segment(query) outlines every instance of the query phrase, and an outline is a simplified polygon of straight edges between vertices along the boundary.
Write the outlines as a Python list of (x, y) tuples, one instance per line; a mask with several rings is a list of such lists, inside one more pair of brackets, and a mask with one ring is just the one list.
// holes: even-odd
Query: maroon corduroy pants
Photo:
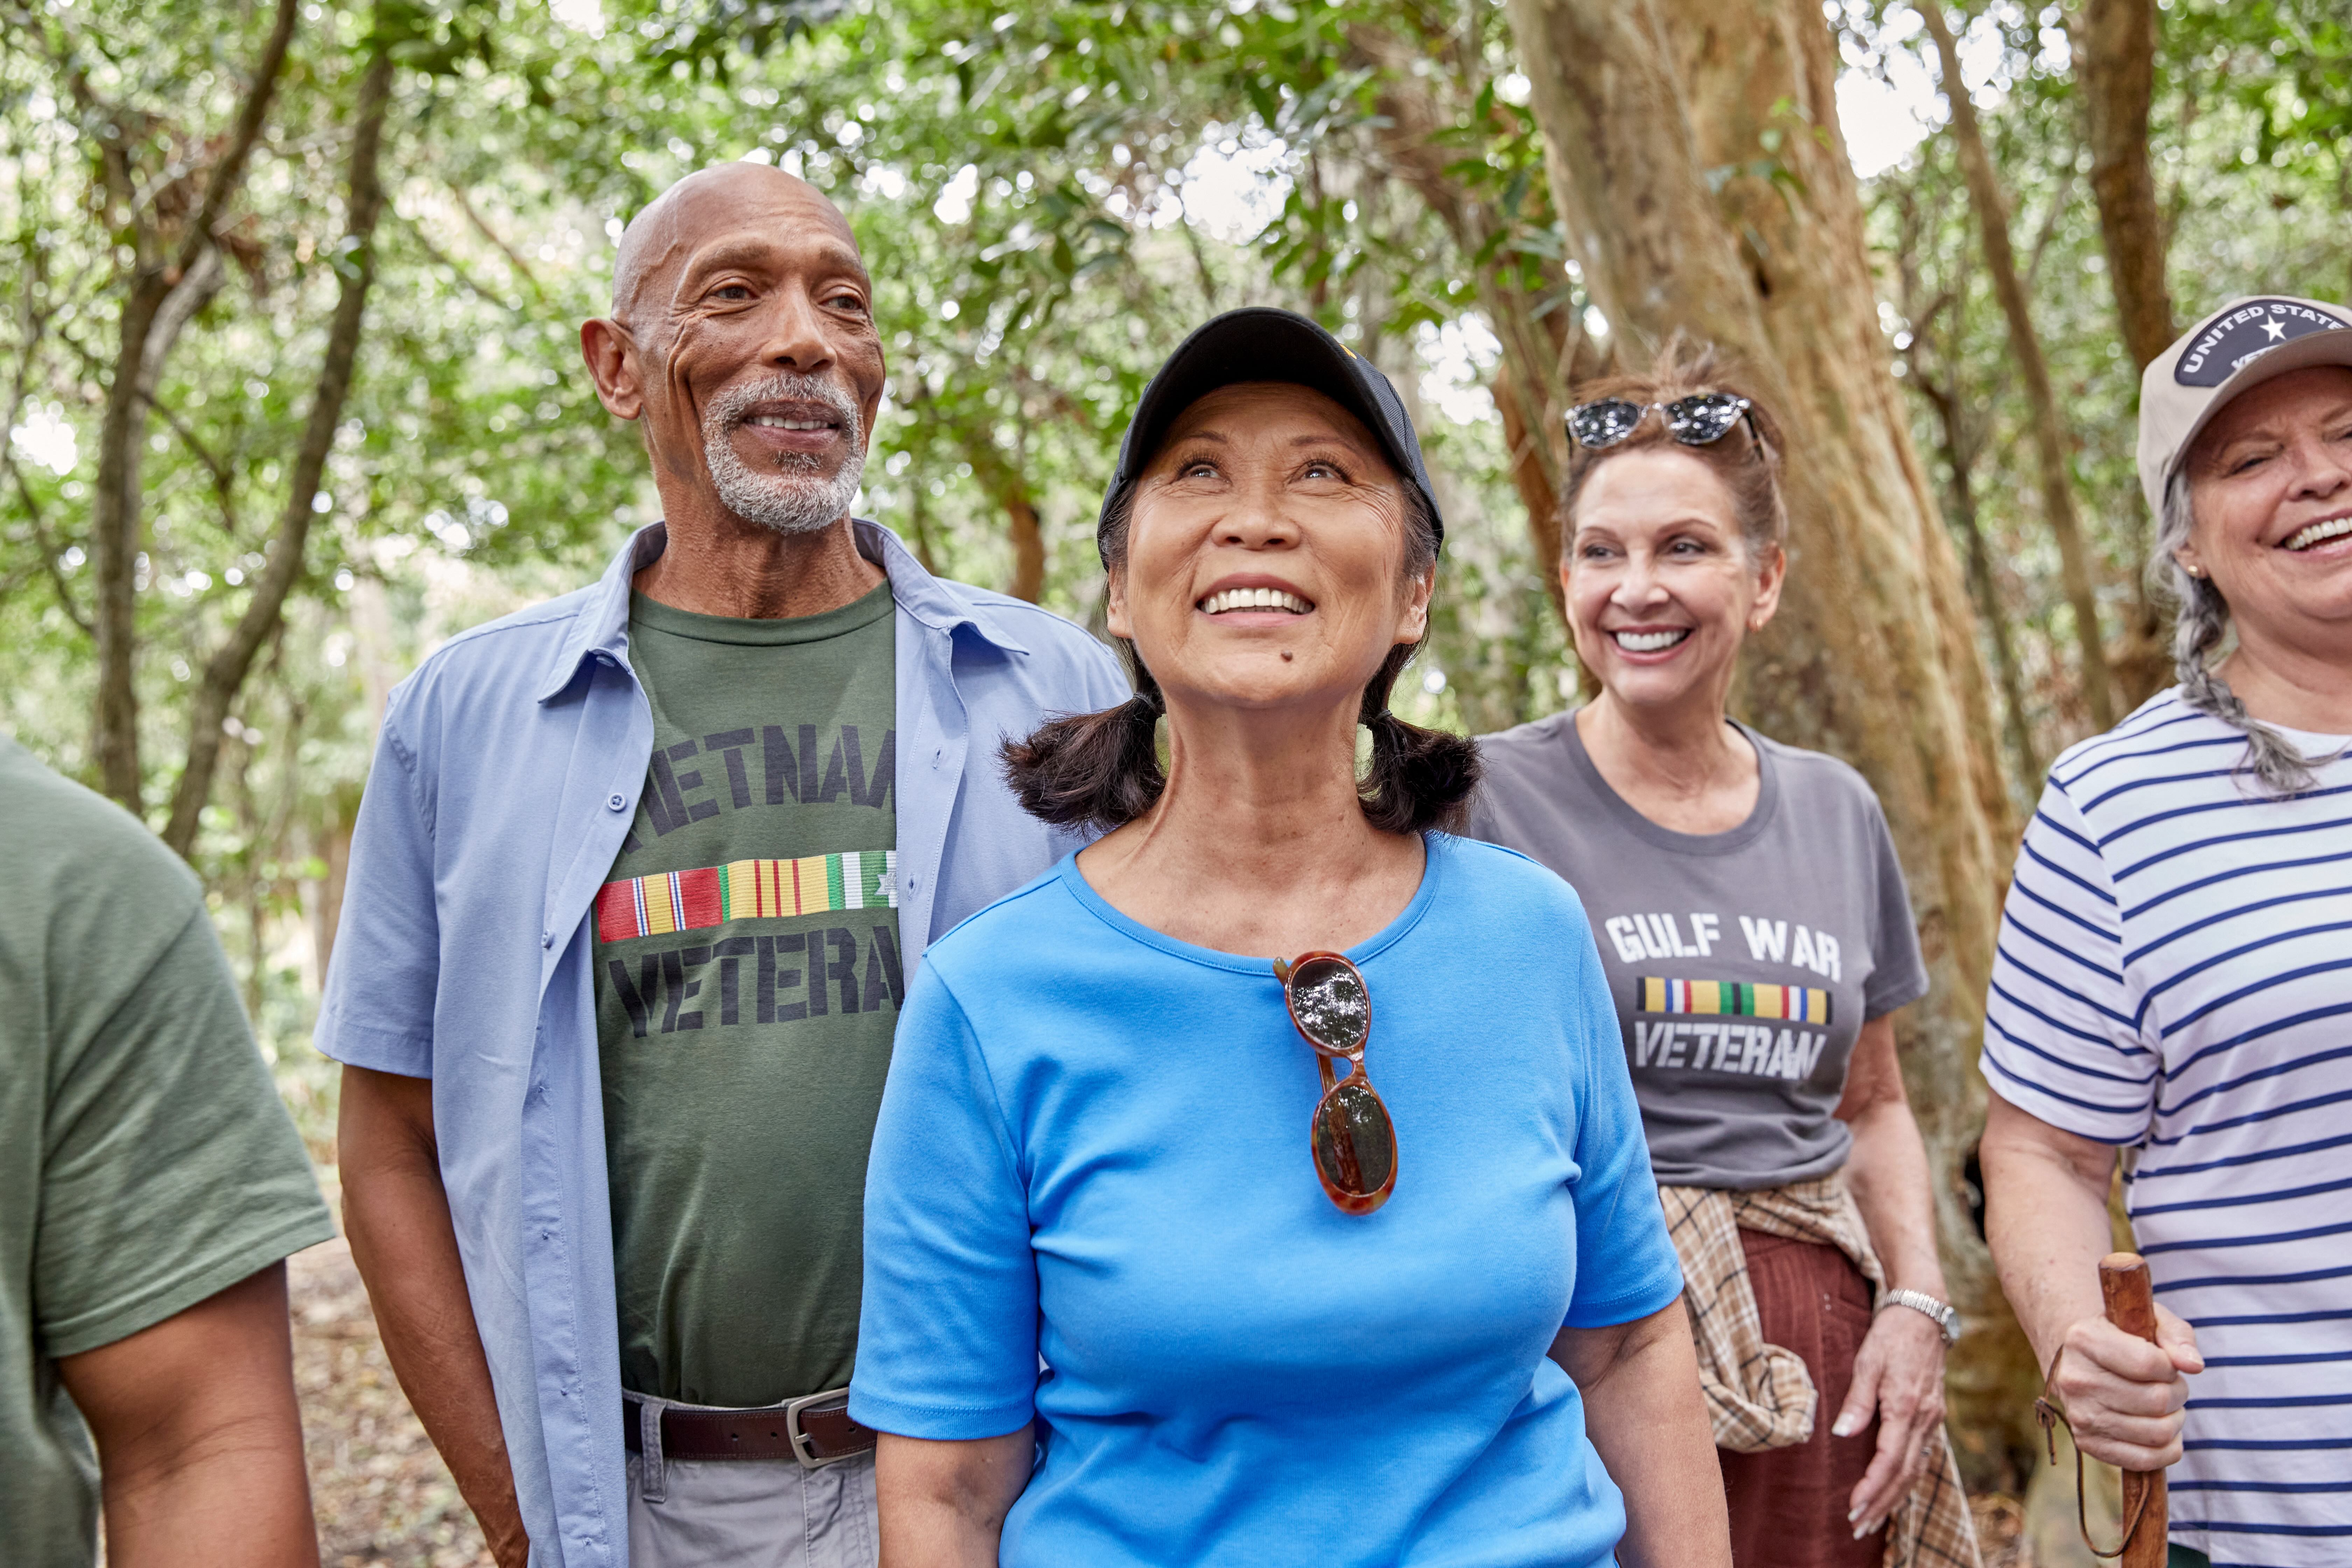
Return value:
[(1872, 1287), (1857, 1267), (1836, 1247), (1742, 1230), (1740, 1237), (1766, 1341), (1799, 1354), (1811, 1373), (1819, 1398), (1812, 1436), (1801, 1445), (1747, 1454), (1717, 1449), (1729, 1508), (1734, 1568), (1877, 1568), (1884, 1555), (1884, 1530), (1858, 1542), (1846, 1517), (1853, 1493), (1874, 1457), (1879, 1429), (1875, 1418), (1862, 1432), (1839, 1439), (1829, 1433), (1852, 1384), (1855, 1356), (1873, 1316)]

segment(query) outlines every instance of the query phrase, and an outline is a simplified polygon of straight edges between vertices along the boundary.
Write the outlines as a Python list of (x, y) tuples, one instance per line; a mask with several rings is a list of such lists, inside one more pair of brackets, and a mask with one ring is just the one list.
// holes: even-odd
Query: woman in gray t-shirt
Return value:
[(1891, 1014), (1927, 990), (1904, 882), (1878, 802), (1859, 774), (1838, 760), (1772, 742), (1727, 718), (1726, 700), (1741, 641), (1772, 616), (1786, 569), (1778, 429), (1708, 352), (1673, 344), (1650, 373), (1580, 388), (1564, 501), (1562, 576), (1577, 654), (1602, 688), (1587, 707), (1480, 740), (1486, 783), (1474, 807), (1473, 832), (1531, 856), (1569, 880), (1585, 901), (1616, 1002), (1655, 1171), (1678, 1247), (1731, 1510), (1735, 1559), (1801, 1567), (1976, 1560), (1976, 1547), (1942, 1431), (1944, 1351), (1956, 1325), (1937, 1261), (1927, 1161), (1896, 1067)]

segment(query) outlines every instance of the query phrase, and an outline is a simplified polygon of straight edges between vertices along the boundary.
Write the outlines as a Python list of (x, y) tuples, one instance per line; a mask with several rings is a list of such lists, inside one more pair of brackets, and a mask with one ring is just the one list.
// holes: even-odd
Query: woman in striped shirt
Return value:
[[(2352, 312), (2306, 300), (2265, 298), (2233, 302), (2184, 336), (2145, 372), (2138, 441), (2141, 484), (2161, 523), (2158, 554), (2178, 600), (2179, 685), (2056, 763), (2015, 868), (1989, 1002), (1983, 1065), (1995, 1096), (1982, 1148), (1990, 1241), (2003, 1280), (2086, 1454), (2135, 1469), (2170, 1466), (2172, 1563), (2321, 1568), (2352, 1553)], [(2104, 1322), (2095, 1265), (2110, 1246), (2106, 1201), (2119, 1150), (2135, 1236), (2157, 1282), (2160, 1345), (2149, 1347)]]

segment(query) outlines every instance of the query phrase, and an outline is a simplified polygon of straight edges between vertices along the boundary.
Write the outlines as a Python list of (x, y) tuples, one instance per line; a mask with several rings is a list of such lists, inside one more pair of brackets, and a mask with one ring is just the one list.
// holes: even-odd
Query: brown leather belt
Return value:
[[(854, 1421), (845, 1412), (849, 1391), (839, 1388), (768, 1407), (736, 1409), (662, 1408), (660, 1418), (660, 1441), (664, 1460), (797, 1460), (804, 1468), (816, 1468), (872, 1451), (877, 1443), (877, 1433)], [(626, 1452), (642, 1453), (644, 1399), (624, 1393), (624, 1439)]]

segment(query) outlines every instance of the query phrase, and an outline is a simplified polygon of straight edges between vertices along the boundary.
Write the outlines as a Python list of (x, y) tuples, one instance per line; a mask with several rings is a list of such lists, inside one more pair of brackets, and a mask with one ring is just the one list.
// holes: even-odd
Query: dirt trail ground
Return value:
[(340, 1238), (289, 1259), (296, 1376), (304, 1415), (306, 1445), (324, 1568), (493, 1568), (478, 1527), (394, 1378), (347, 1245)]

